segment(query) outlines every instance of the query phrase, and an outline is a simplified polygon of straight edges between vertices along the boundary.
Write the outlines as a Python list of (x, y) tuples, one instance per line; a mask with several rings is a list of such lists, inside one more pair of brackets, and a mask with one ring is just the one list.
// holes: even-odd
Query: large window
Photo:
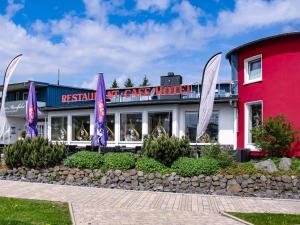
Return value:
[(256, 56), (246, 59), (244, 64), (245, 68), (245, 83), (249, 83), (259, 81), (263, 80), (262, 79), (262, 60), (261, 55), (257, 55), (259, 56)]
[(154, 137), (160, 137), (165, 134), (167, 134), (170, 136), (172, 136), (172, 113), (170, 112), (157, 112), (153, 113), (149, 113), (148, 116), (148, 128), (149, 134), (153, 136)]
[(123, 141), (141, 141), (142, 139), (142, 113), (131, 113), (129, 114), (121, 114), (121, 118), (120, 135), (120, 140)]
[(107, 118), (107, 129), (108, 137), (108, 141), (115, 141), (115, 115), (113, 114), (108, 114), (106, 120)]
[(72, 119), (72, 140), (75, 141), (89, 141), (90, 139), (90, 135), (89, 137), (90, 131), (90, 116), (73, 116)]
[(262, 106), (261, 102), (255, 102), (257, 103), (253, 103), (247, 104), (247, 109), (246, 111), (248, 118), (245, 120), (249, 123), (248, 124), (247, 134), (246, 134), (248, 139), (247, 144), (252, 144), (256, 142), (252, 136), (251, 130), (256, 127), (260, 126), (262, 123)]
[[(211, 118), (206, 131), (204, 135), (197, 141), (201, 142), (218, 141), (219, 121), (218, 123), (219, 116), (218, 112), (214, 111), (212, 114)], [(196, 137), (198, 118), (198, 112), (186, 112), (185, 115), (185, 135), (189, 138), (191, 142), (196, 142)]]
[(67, 141), (67, 117), (51, 117), (51, 140), (58, 141)]

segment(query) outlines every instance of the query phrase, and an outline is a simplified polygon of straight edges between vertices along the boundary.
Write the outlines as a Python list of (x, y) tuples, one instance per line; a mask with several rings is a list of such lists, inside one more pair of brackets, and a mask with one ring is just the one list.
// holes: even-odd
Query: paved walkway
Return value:
[(96, 188), (57, 185), (8, 181), (0, 181), (0, 196), (17, 197), (21, 198), (36, 199), (70, 202), (72, 203), (75, 220), (77, 225), (124, 224), (148, 225), (153, 224), (157, 225), (162, 224), (168, 225), (191, 224), (203, 225), (210, 224), (234, 225), (240, 223), (226, 217), (221, 216), (219, 212), (224, 211), (255, 212), (300, 213), (300, 201), (292, 200), (278, 200), (255, 198), (249, 198), (201, 195), (152, 192), (142, 192)]

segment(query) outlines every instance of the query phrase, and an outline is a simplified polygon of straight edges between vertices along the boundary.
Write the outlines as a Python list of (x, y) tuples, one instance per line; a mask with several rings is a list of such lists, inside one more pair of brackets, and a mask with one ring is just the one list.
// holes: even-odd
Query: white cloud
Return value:
[[(176, 14), (174, 18), (165, 23), (148, 20), (141, 22), (132, 21), (119, 26), (110, 24), (107, 17), (116, 6), (109, 2), (85, 0), (87, 17), (83, 18), (75, 15), (66, 15), (60, 20), (51, 20), (46, 23), (38, 20), (32, 25), (33, 33), (21, 26), (14, 23), (9, 17), (0, 15), (0, 62), (8, 62), (10, 58), (22, 52), (24, 57), (16, 72), (19, 79), (23, 81), (29, 76), (39, 80), (56, 80), (57, 68), (60, 68), (62, 76), (68, 83), (79, 84), (91, 88), (95, 88), (95, 74), (100, 71), (104, 72), (107, 84), (110, 85), (115, 76), (122, 85), (129, 74), (136, 83), (140, 78), (137, 74), (163, 74), (173, 68), (180, 69), (183, 73), (187, 73), (191, 64), (200, 69), (200, 61), (194, 61), (190, 64), (186, 64), (182, 60), (172, 61), (174, 57), (182, 57), (195, 54), (200, 55), (210, 42), (221, 34), (220, 42), (224, 42), (224, 35), (231, 36), (269, 25), (278, 24), (285, 24), (300, 17), (296, 12), (300, 11), (299, 2), (294, 0), (286, 1), (280, 1), (276, 0), (270, 1), (255, 0), (251, 1), (247, 0), (238, 0), (233, 11), (221, 11), (216, 21), (207, 21), (205, 26), (198, 21), (205, 14), (200, 8), (192, 5), (187, 0), (172, 6), (172, 12)], [(55, 43), (51, 39), (57, 37), (61, 38), (61, 42)], [(6, 66), (2, 63), (0, 68), (3, 72)], [(268, 10), (273, 11), (272, 15), (267, 14)], [(170, 7), (161, 5), (161, 8)], [(219, 51), (216, 46), (215, 52)]]
[(136, 7), (138, 10), (142, 10), (159, 11), (163, 11), (167, 9), (170, 5), (171, 1), (169, 0), (137, 0), (136, 3)]
[(276, 24), (281, 24), (294, 21), (300, 18), (300, 0), (274, 0), (270, 1), (260, 0), (237, 0), (235, 6), (234, 11), (226, 11), (220, 12), (218, 18), (217, 27), (220, 33), (225, 35), (230, 36), (244, 32), (249, 32), (255, 29), (270, 26)]
[(9, 19), (13, 17), (16, 13), (24, 7), (24, 1), (23, 1), (20, 3), (15, 3), (14, 0), (8, 0), (8, 4), (6, 8), (6, 14), (5, 16)]

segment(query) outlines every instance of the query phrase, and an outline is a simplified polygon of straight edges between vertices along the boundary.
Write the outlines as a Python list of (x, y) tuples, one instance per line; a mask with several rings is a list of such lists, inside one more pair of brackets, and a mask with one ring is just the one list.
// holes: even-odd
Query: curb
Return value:
[(253, 224), (248, 222), (234, 216), (225, 212), (220, 212), (220, 214), (224, 216), (232, 219), (242, 223), (246, 225), (255, 225)]
[(69, 209), (72, 222), (73, 225), (76, 225), (75, 217), (74, 216), (73, 207), (71, 202), (69, 202), (68, 205), (69, 205)]

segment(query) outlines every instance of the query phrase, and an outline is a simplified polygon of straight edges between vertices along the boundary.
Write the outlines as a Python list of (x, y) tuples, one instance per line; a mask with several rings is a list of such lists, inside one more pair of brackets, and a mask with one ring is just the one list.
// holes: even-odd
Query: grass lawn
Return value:
[(0, 224), (3, 225), (72, 225), (68, 204), (67, 203), (53, 202), (36, 200), (32, 200), (11, 198), (0, 197)]
[(254, 224), (255, 225), (293, 225), (300, 224), (300, 215), (290, 214), (283, 214), (255, 213), (246, 213), (230, 212), (229, 214)]

